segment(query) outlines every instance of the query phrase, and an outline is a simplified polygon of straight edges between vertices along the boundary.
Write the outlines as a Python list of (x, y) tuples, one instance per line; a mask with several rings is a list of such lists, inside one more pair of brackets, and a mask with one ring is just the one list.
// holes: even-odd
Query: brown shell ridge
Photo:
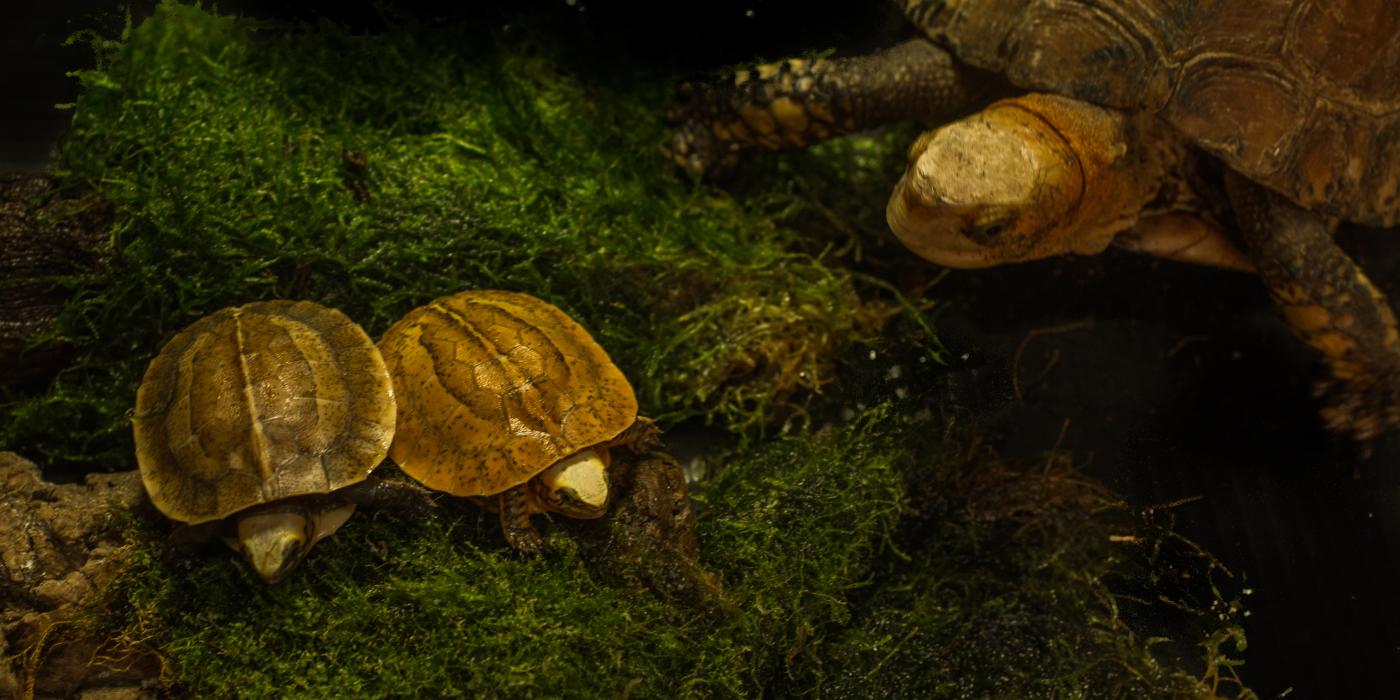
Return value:
[(1400, 137), (1400, 110), (1382, 110), (1377, 102), (1353, 100), (1335, 91), (1323, 92), (1314, 84), (1285, 71), (1279, 63), (1237, 53), (1216, 51), (1196, 53), (1177, 68), (1173, 99), (1163, 115), (1200, 147), (1243, 174), (1307, 207), (1369, 225), (1394, 225), (1400, 212), (1396, 197), (1400, 189), (1400, 146), (1384, 146)]
[[(1271, 126), (1285, 134), (1271, 139), (1270, 147), (1256, 147), (1259, 152), (1274, 151), (1288, 146), (1297, 128), (1277, 124), (1277, 119), (1260, 119), (1259, 110), (1284, 110), (1299, 114), (1312, 95), (1301, 92), (1275, 62), (1225, 51), (1200, 51), (1178, 63), (1167, 117), (1201, 145), (1225, 158), (1241, 159), (1245, 146), (1237, 137), (1226, 141), (1212, 140), (1207, 136), (1211, 132), (1203, 126), (1196, 128), (1196, 121), (1225, 119), (1238, 124), (1237, 130), (1244, 130), (1248, 124)], [(1241, 86), (1257, 83), (1264, 91), (1241, 92)], [(1229, 98), (1218, 98), (1208, 91), (1214, 89), (1229, 94)], [(1250, 97), (1261, 99), (1261, 104), (1248, 104)]]
[(1400, 66), (1400, 12), (1396, 11), (1394, 0), (1329, 0), (1322, 2), (1295, 0), (1284, 24), (1283, 39), (1279, 54), (1290, 70), (1307, 82), (1320, 86), (1320, 92), (1336, 96), (1335, 102), (1352, 106), (1359, 112), (1379, 117), (1394, 113), (1400, 105), (1400, 82), (1395, 75)]
[[(630, 384), (605, 351), (592, 337), (584, 327), (557, 307), (525, 294), (500, 291), (492, 295), (519, 307), (516, 316), (524, 321), (531, 311), (542, 313), (552, 323), (542, 328), (558, 331), (540, 333), (549, 340), (569, 381), (560, 383), (574, 388), (570, 396), (581, 387), (591, 388), (581, 400), (576, 402), (559, 420), (559, 429), (568, 446), (568, 453), (615, 438), (634, 423), (638, 406)], [(607, 412), (623, 418), (612, 423), (592, 419), (593, 414)], [(609, 405), (609, 397), (624, 399), (622, 408)]]
[(272, 482), (274, 471), (271, 464), (272, 457), (258, 405), (254, 395), (254, 381), (250, 374), (248, 366), (248, 354), (242, 310), (241, 308), (234, 311), (235, 337), (242, 389), (242, 397), (251, 421), (251, 438), (253, 445), (254, 465), (257, 469), (264, 500), (276, 498), (276, 494), (268, 494), (267, 485)]
[[(157, 508), (173, 518), (192, 523), (217, 519), (226, 515), (216, 504), (220, 481), (238, 479), (239, 475), (205, 475), (171, 466), (180, 464), (177, 452), (185, 452), (193, 446), (206, 451), (200, 436), (208, 426), (208, 420), (197, 424), (189, 396), (193, 359), (211, 331), (234, 314), (234, 309), (226, 308), (198, 320), (172, 338), (152, 361), (139, 390), (133, 424), (136, 435), (137, 457), (146, 491)], [(183, 427), (186, 437), (177, 444), (171, 443), (171, 431)], [(249, 483), (238, 490), (246, 493), (256, 489), (256, 484)]]

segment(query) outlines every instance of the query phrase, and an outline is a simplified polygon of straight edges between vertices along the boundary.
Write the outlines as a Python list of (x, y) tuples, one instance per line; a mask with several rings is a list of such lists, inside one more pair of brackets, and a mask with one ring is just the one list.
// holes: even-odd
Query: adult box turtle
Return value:
[(385, 333), (379, 344), (396, 388), (400, 421), (389, 454), (405, 473), (432, 489), (470, 498), (498, 510), (505, 538), (518, 551), (538, 553), (543, 542), (529, 517), (550, 510), (577, 518), (597, 518), (606, 512), (610, 495), (608, 470), (613, 448), (624, 448), (631, 456), (659, 456), (658, 431), (650, 420), (637, 415), (637, 402), (631, 385), (589, 333), (557, 307), (527, 294), (504, 291), (467, 291), (435, 300), (408, 313)]
[(395, 430), (396, 410), (390, 378), (377, 348), (362, 329), (339, 311), (306, 301), (266, 301), (221, 310), (199, 320), (172, 338), (150, 364), (137, 395), (133, 425), (139, 470), (152, 503), (166, 516), (219, 535), (243, 554), (261, 578), (272, 583), (290, 573), (316, 542), (337, 530), (353, 512), (356, 504), (380, 500), (390, 491), (368, 476), (383, 461)]
[[(1114, 243), (1153, 254), (1256, 271), (1296, 335), (1321, 353), (1331, 377), (1319, 385), (1325, 423), (1364, 442), (1400, 423), (1400, 334), (1386, 299), (1330, 237), (1336, 218), (1379, 227), (1395, 224), (1400, 212), (1400, 4), (1390, 0), (900, 0), (903, 10), (925, 36), (869, 56), (830, 60), (791, 60), (742, 71), (729, 83), (692, 90), (671, 116), (679, 129), (665, 151), (676, 163), (696, 173), (720, 170), (747, 150), (791, 148), (895, 119), (956, 120), (923, 135), (911, 149), (908, 168), (890, 200), (887, 219), (897, 236), (919, 255), (946, 266), (977, 267), (1068, 253), (1094, 254)], [(1242, 254), (1219, 224), (1233, 220), (1244, 245)], [(1037, 94), (988, 102), (1027, 89)]]

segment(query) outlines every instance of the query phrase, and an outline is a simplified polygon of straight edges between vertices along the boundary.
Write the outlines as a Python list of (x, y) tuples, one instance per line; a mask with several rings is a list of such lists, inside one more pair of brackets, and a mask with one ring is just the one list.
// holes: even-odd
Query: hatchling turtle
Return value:
[[(740, 72), (732, 82), (692, 91), (671, 117), (680, 127), (663, 151), (681, 166), (698, 173), (724, 168), (747, 150), (795, 147), (890, 120), (962, 118), (923, 135), (911, 149), (908, 169), (889, 201), (888, 221), (900, 240), (929, 261), (956, 267), (976, 267), (1068, 253), (1095, 254), (1114, 241), (1140, 251), (1256, 271), (1296, 336), (1321, 353), (1331, 378), (1319, 384), (1325, 424), (1364, 443), (1400, 422), (1400, 339), (1394, 314), (1383, 296), (1331, 238), (1330, 219), (1390, 227), (1400, 218), (1400, 4), (1389, 0), (1205, 0), (1187, 3), (1158, 0), (900, 0), (899, 5), (925, 36), (870, 56), (830, 60), (792, 60)], [(1224, 189), (1244, 250), (1241, 254), (1189, 192), (1199, 173), (1223, 163)], [(998, 101), (978, 113), (990, 101), (1025, 89), (1050, 93)]]
[(315, 543), (340, 527), (360, 504), (378, 502), (403, 491), (370, 475), (386, 455), (395, 429), (396, 411), (391, 381), (378, 350), (365, 332), (341, 312), (308, 301), (278, 300), (225, 308), (198, 320), (172, 338), (149, 365), (137, 395), (133, 425), (139, 471), (152, 503), (165, 515), (223, 539), (242, 554), (261, 578), (273, 583), (291, 572)]
[(473, 499), (480, 504), (498, 510), (504, 535), (511, 547), (526, 553), (538, 553), (543, 540), (530, 521), (532, 514), (552, 511), (576, 518), (598, 518), (606, 512), (610, 495), (608, 469), (614, 448), (623, 448), (633, 457), (660, 457), (657, 427), (648, 419), (637, 415), (638, 403), (627, 379), (585, 329), (557, 307), (527, 294), (505, 291), (468, 291), (440, 298), (409, 312), (385, 333), (379, 344), (398, 394), (399, 424), (389, 454), (405, 473), (432, 489)]

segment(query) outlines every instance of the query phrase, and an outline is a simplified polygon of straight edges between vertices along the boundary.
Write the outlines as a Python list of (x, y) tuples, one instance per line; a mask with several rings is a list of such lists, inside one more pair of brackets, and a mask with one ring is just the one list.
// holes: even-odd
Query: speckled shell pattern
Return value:
[(1400, 3), (1395, 0), (949, 0), (902, 0), (911, 19), (970, 65), (1003, 73), (1018, 86), (1072, 96), (1099, 104), (1156, 112), (1201, 147), (1243, 174), (1308, 207), (1370, 225), (1394, 225), (1400, 217)]
[(637, 420), (637, 402), (630, 383), (588, 332), (557, 307), (528, 295), (503, 291), (468, 291), (439, 299), (411, 311), (386, 332), (379, 344), (396, 387), (400, 421), (389, 455), (406, 473), (428, 487), (458, 496), (495, 495), (527, 481), (566, 456), (617, 437)]
[(200, 319), (169, 341), (150, 365), (137, 395), (134, 429), (138, 464), (147, 490), (156, 507), (174, 520), (195, 523), (221, 519), (249, 507), (301, 495), (326, 493), (363, 481), (384, 459), (395, 430), (396, 410), (391, 381), (379, 351), (364, 330), (341, 312), (306, 301), (269, 301), (227, 308)]

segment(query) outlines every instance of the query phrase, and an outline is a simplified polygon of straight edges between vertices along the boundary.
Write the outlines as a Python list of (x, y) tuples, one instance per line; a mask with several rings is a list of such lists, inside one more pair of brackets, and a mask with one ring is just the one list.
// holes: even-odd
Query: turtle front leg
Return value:
[(643, 455), (655, 453), (664, 453), (661, 438), (661, 431), (654, 421), (644, 416), (638, 416), (634, 423), (608, 443), (609, 446), (620, 446), (625, 447), (637, 455)]
[(380, 508), (387, 507), (418, 515), (425, 513), (432, 507), (436, 506), (438, 493), (402, 478), (386, 478), (372, 473), (366, 480), (346, 488), (338, 493), (348, 502), (360, 506)]
[(528, 555), (536, 555), (540, 553), (543, 543), (541, 535), (531, 522), (530, 517), (535, 512), (526, 483), (507, 490), (498, 496), (499, 513), (504, 536), (508, 543), (516, 550)]
[(1229, 173), (1226, 184), (1247, 248), (1274, 302), (1279, 306), (1294, 335), (1321, 354), (1331, 376), (1317, 385), (1316, 394), (1323, 399), (1322, 417), (1327, 427), (1365, 443), (1400, 423), (1400, 339), (1395, 314), (1382, 294), (1335, 242), (1319, 216), (1237, 174)]
[(801, 148), (839, 135), (852, 133), (890, 122), (913, 119), (937, 121), (966, 114), (985, 104), (994, 87), (1005, 84), (991, 74), (958, 64), (949, 53), (925, 39), (916, 39), (867, 56), (835, 59), (791, 59), (738, 71), (731, 81), (700, 86), (683, 83), (678, 91), (681, 103), (667, 114), (667, 122), (677, 128), (669, 144), (662, 148), (663, 155), (694, 175), (713, 175), (735, 165), (744, 152)]

